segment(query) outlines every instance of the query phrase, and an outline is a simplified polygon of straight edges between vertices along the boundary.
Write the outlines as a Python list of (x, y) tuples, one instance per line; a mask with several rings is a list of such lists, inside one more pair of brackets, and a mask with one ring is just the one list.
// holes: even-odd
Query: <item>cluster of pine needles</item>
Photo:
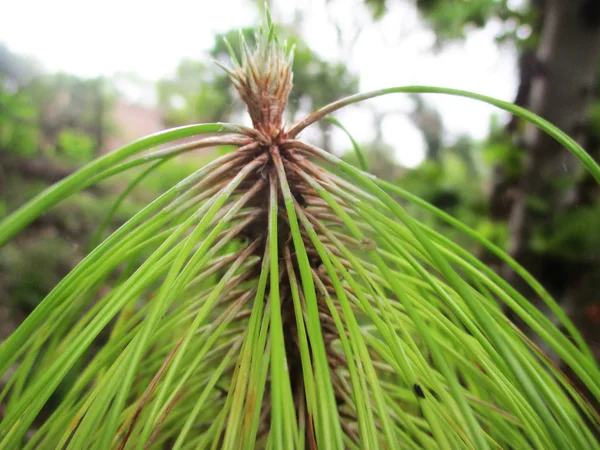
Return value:
[[(600, 370), (580, 334), (548, 293), (506, 254), (460, 222), (396, 186), (377, 178), (298, 138), (302, 130), (340, 108), (376, 96), (402, 92), (434, 92), (473, 98), (504, 108), (540, 126), (569, 148), (600, 181), (600, 169), (574, 141), (545, 121), (521, 108), (473, 93), (420, 86), (392, 88), (354, 96), (325, 107), (288, 128), (282, 119), (292, 85), (292, 51), (278, 42), (271, 19), (259, 33), (254, 51), (242, 39), (241, 62), (232, 49), (233, 65), (225, 68), (249, 111), (254, 128), (228, 124), (189, 125), (150, 136), (100, 158), (38, 196), (0, 223), (0, 246), (57, 202), (105, 179), (138, 168), (144, 168), (117, 200), (108, 220), (127, 195), (144, 177), (156, 176), (164, 163), (183, 153), (221, 144), (235, 148), (173, 186), (105, 239), (101, 228), (97, 246), (49, 294), (0, 349), (0, 372), (8, 380), (0, 395), (5, 408), (0, 429), (0, 449), (217, 449), (382, 449), (598, 449), (599, 416), (590, 404), (600, 400)], [(402, 205), (409, 202), (457, 228), (513, 267), (531, 286), (554, 314), (549, 318), (469, 252), (410, 215)], [(576, 379), (570, 380), (531, 338), (544, 343)], [(526, 333), (506, 318), (509, 310), (527, 326)], [(158, 146), (186, 138), (184, 143), (165, 148)]]

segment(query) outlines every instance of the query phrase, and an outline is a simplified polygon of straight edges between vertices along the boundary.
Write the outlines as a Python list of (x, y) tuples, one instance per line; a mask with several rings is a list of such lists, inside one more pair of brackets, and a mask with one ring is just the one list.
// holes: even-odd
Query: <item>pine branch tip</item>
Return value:
[(241, 30), (239, 37), (241, 60), (240, 64), (230, 43), (224, 38), (225, 44), (231, 57), (232, 67), (226, 67), (222, 64), (217, 62), (218, 66), (225, 70), (242, 100), (247, 106), (254, 128), (265, 137), (267, 141), (271, 141), (283, 133), (283, 116), (293, 84), (292, 66), (294, 51), (294, 46), (288, 46), (286, 41), (280, 46), (273, 20), (266, 4), (267, 28), (260, 26), (255, 34), (255, 42), (252, 50)]

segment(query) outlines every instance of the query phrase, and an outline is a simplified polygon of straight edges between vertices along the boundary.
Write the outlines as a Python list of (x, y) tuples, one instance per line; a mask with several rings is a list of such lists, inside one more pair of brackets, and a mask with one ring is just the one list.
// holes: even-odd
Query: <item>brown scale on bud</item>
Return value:
[(264, 144), (272, 144), (281, 139), (284, 132), (283, 116), (293, 84), (292, 64), (293, 60), (293, 47), (287, 49), (286, 43), (279, 45), (270, 16), (268, 16), (268, 26), (266, 31), (261, 28), (256, 35), (256, 47), (252, 52), (249, 48), (243, 35), (240, 33), (241, 51), (241, 64), (238, 60), (231, 46), (226, 42), (232, 59), (232, 67), (228, 68), (218, 63), (228, 74), (235, 88), (246, 105), (254, 127), (265, 140)]
[(369, 238), (363, 237), (360, 242), (360, 245), (363, 250), (375, 250), (377, 249), (377, 245), (375, 241)]

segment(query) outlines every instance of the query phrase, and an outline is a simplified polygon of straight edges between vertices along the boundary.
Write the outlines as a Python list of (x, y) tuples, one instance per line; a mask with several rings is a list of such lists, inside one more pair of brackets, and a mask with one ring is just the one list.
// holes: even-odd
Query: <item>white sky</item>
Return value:
[[(133, 72), (147, 79), (155, 80), (172, 72), (183, 57), (202, 58), (214, 43), (214, 33), (257, 23), (260, 19), (256, 6), (247, 0), (172, 0), (168, 2), (144, 0), (105, 0), (98, 2), (75, 0), (20, 0), (3, 3), (0, 21), (0, 42), (6, 43), (11, 50), (33, 56), (49, 70), (61, 70), (84, 76), (111, 75), (117, 72)], [(452, 45), (436, 55), (429, 51), (435, 37), (421, 22), (409, 0), (389, 3), (394, 5), (381, 21), (373, 23), (361, 0), (275, 0), (272, 8), (275, 20), (290, 23), (299, 12), (303, 17), (302, 34), (312, 49), (324, 57), (345, 62), (360, 78), (360, 91), (411, 84), (428, 84), (467, 89), (507, 100), (513, 100), (517, 81), (514, 52), (510, 49), (499, 49), (493, 41), (501, 26), (492, 22), (483, 30), (470, 32), (466, 42)], [(399, 94), (371, 101), (376, 108), (397, 113), (388, 117), (383, 124), (384, 139), (395, 148), (396, 157), (401, 164), (411, 167), (417, 165), (424, 157), (424, 142), (420, 132), (400, 113), (410, 111), (412, 104)], [(479, 139), (487, 135), (492, 107), (469, 100), (438, 96), (426, 96), (441, 112), (448, 141), (465, 132)], [(359, 140), (366, 141), (373, 137), (372, 129), (364, 126), (372, 117), (357, 107), (337, 115)], [(335, 148), (347, 148), (345, 136), (335, 133), (332, 138)], [(361, 30), (354, 46), (348, 45), (357, 29)], [(341, 44), (336, 31), (336, 24), (341, 31)]]

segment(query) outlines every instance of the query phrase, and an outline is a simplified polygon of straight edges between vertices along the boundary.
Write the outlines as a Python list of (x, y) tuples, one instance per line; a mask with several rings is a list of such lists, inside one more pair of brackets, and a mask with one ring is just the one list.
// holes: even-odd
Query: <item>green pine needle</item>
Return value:
[[(226, 69), (253, 117), (254, 129), (228, 124), (190, 125), (149, 136), (100, 158), (43, 192), (0, 223), (0, 246), (58, 203), (96, 183), (127, 171), (133, 177), (96, 232), (93, 250), (50, 293), (0, 348), (0, 373), (7, 381), (0, 395), (6, 412), (0, 425), (0, 449), (69, 448), (157, 449), (162, 448), (377, 449), (600, 448), (597, 438), (600, 420), (592, 405), (600, 400), (600, 370), (585, 342), (561, 308), (535, 279), (499, 248), (457, 220), (401, 188), (368, 174), (365, 155), (347, 129), (328, 115), (349, 104), (392, 93), (432, 93), (454, 95), (486, 102), (526, 119), (559, 141), (600, 181), (600, 168), (576, 142), (546, 121), (517, 106), (472, 92), (424, 86), (397, 87), (354, 96), (325, 107), (286, 129), (281, 118), (292, 84), (291, 61), (293, 50), (278, 44), (272, 18), (267, 14), (267, 30), (261, 33), (253, 52), (241, 36), (241, 65), (227, 41), (234, 68)], [(163, 163), (187, 151), (215, 145), (233, 145), (235, 150), (218, 158), (169, 189), (104, 239), (105, 231), (119, 205), (142, 179), (153, 176)], [(443, 220), (505, 261), (536, 291), (555, 317), (548, 317), (478, 259), (451, 240), (410, 215), (391, 195), (399, 197)], [(357, 154), (360, 169), (296, 137), (303, 129), (325, 118), (344, 130)], [(504, 314), (509, 309), (575, 374), (572, 381)], [(192, 142), (176, 145), (178, 140), (204, 134)], [(171, 141), (176, 144), (167, 150), (152, 150)], [(591, 394), (588, 400), (580, 391), (582, 386)]]

